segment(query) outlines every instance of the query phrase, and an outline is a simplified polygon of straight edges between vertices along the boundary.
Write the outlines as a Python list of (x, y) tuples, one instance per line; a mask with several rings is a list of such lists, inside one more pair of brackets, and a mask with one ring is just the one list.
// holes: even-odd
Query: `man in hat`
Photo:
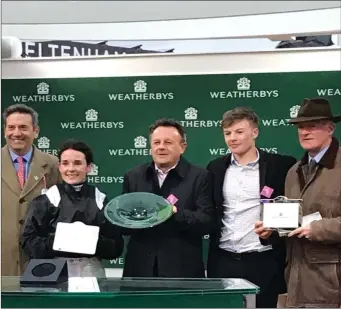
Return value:
[[(339, 142), (333, 135), (335, 131), (335, 124), (341, 120), (341, 116), (333, 116), (329, 102), (322, 98), (304, 99), (296, 118), (289, 121), (297, 126), (300, 144), (305, 151), (303, 158), (289, 170), (286, 180), (285, 195), (289, 198), (299, 198), (303, 200), (302, 205), (303, 216), (311, 215), (311, 221), (289, 233), (287, 240), (287, 265), (285, 273), (288, 292), (286, 302), (286, 307), (340, 307), (341, 297), (341, 185), (341, 150)], [(255, 231), (260, 237), (264, 245), (278, 241), (278, 234), (267, 230), (262, 227), (262, 222), (257, 222)]]

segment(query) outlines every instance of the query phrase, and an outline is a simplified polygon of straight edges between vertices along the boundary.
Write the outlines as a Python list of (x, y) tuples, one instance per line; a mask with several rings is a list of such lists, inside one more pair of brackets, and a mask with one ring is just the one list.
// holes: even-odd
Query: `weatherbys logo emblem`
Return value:
[(205, 127), (209, 128), (210, 127), (219, 127), (221, 124), (221, 120), (197, 120), (198, 118), (198, 110), (193, 107), (188, 107), (184, 112), (184, 114), (185, 120), (180, 121), (182, 125), (182, 126), (187, 127), (201, 128)]
[(147, 146), (147, 140), (146, 138), (142, 136), (139, 136), (134, 139), (134, 147), (137, 148), (146, 148)]
[(50, 139), (48, 137), (44, 136), (38, 138), (37, 142), (37, 146), (39, 150), (46, 153), (57, 156), (58, 154), (58, 150), (56, 149), (50, 149)]
[(48, 138), (44, 136), (45, 137), (40, 137), (38, 140), (38, 148), (43, 149), (48, 149), (50, 146), (50, 139), (48, 139)]
[(172, 92), (148, 92), (147, 89), (147, 82), (146, 82), (142, 80), (138, 80), (133, 84), (133, 88), (134, 92), (128, 93), (114, 93), (108, 94), (110, 100), (117, 100), (121, 101), (130, 100), (134, 101), (145, 100), (149, 101), (150, 100), (173, 100), (174, 98), (174, 93)]
[(97, 111), (93, 109), (90, 109), (85, 112), (85, 121), (81, 122), (65, 122), (61, 123), (61, 128), (64, 129), (120, 129), (124, 128), (124, 122), (120, 121), (121, 122), (103, 121), (98, 121), (99, 115)]
[(279, 90), (269, 89), (251, 90), (251, 80), (246, 77), (243, 77), (237, 80), (237, 90), (222, 91), (210, 92), (210, 95), (212, 99), (230, 99), (251, 98), (275, 98), (279, 96)]
[(75, 101), (75, 95), (73, 94), (50, 94), (50, 86), (45, 82), (41, 82), (36, 86), (36, 90), (37, 94), (29, 95), (14, 96), (12, 97), (14, 102), (19, 103), (41, 102), (71, 102)]
[[(263, 126), (271, 126), (275, 127), (284, 126), (289, 126), (291, 125), (288, 121), (291, 119), (262, 119), (262, 122)], [(299, 105), (293, 105), (289, 110), (289, 112), (290, 118), (296, 118), (300, 107)]]
[(123, 183), (123, 176), (107, 176), (99, 175), (99, 169), (97, 165), (96, 164), (92, 164), (92, 169), (87, 175), (88, 182), (91, 183), (99, 184), (104, 183)]
[(148, 139), (143, 136), (138, 136), (133, 139), (134, 148), (128, 149), (109, 149), (109, 154), (115, 156), (135, 156), (133, 155), (140, 156), (147, 156), (151, 155), (151, 150), (147, 148), (147, 144)]
[(291, 118), (295, 118), (299, 115), (298, 114), (300, 107), (299, 105), (295, 105), (291, 107), (290, 110), (290, 116)]

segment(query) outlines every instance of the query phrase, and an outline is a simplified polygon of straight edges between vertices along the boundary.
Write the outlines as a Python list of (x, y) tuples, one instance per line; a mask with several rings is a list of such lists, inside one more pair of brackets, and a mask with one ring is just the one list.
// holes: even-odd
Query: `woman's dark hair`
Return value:
[(64, 141), (59, 150), (58, 154), (59, 162), (63, 152), (69, 149), (72, 149), (81, 152), (85, 155), (85, 157), (87, 164), (88, 165), (92, 164), (94, 161), (93, 153), (91, 149), (85, 142), (76, 140), (74, 139), (69, 139), (65, 141)]

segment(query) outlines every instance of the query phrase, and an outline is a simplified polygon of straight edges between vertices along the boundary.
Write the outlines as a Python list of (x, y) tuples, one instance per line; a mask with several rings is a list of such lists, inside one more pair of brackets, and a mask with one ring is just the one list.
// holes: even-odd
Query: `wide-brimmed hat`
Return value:
[(289, 120), (289, 123), (294, 124), (310, 121), (319, 120), (330, 120), (336, 123), (341, 121), (341, 115), (333, 115), (332, 112), (331, 107), (327, 99), (321, 98), (313, 98), (311, 99), (304, 99), (297, 114), (296, 118)]

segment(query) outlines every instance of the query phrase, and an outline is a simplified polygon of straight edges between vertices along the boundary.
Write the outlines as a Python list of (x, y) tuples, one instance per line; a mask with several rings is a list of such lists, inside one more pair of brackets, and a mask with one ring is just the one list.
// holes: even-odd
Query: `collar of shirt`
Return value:
[[(29, 151), (23, 156), (22, 156), (25, 160), (25, 162), (30, 162), (31, 160), (32, 155), (33, 151), (33, 150), (32, 146)], [(18, 162), (16, 161), (19, 156), (20, 155), (18, 155), (10, 149), (9, 148), (10, 155), (13, 162)]]
[(238, 162), (235, 158), (233, 154), (231, 154), (231, 165), (235, 165), (241, 167), (254, 167), (258, 164), (259, 160), (259, 152), (257, 148), (256, 149), (257, 153), (257, 157), (255, 161), (250, 162), (244, 166), (238, 163)]
[(169, 171), (173, 169), (177, 166), (178, 162), (174, 165), (174, 166), (168, 169), (167, 171), (163, 172), (162, 170), (158, 168), (156, 164), (155, 165), (155, 169), (157, 173), (162, 175), (166, 175), (170, 172)]
[(328, 146), (324, 148), (314, 157), (311, 157), (309, 154), (309, 164), (311, 160), (314, 159), (316, 163), (320, 163), (319, 162), (322, 158), (328, 149), (330, 147)]

